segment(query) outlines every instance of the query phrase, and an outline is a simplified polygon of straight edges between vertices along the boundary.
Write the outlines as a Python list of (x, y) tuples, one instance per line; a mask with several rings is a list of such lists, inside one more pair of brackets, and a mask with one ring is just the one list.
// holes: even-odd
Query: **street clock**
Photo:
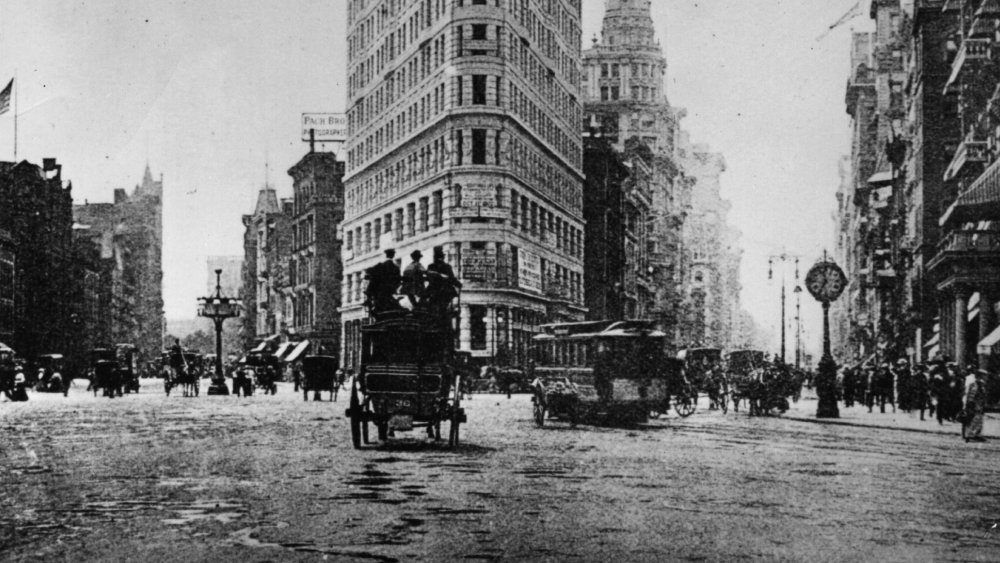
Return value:
[(805, 283), (808, 290), (818, 301), (826, 303), (835, 301), (843, 292), (847, 284), (847, 279), (841, 268), (835, 262), (824, 260), (811, 267), (806, 276)]

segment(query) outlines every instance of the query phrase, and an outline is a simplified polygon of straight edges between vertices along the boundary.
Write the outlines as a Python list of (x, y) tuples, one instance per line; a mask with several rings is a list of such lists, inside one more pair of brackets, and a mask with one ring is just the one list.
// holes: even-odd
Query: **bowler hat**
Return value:
[(422, 253), (418, 250), (414, 250), (410, 255), (410, 257), (416, 260), (417, 260), (423, 257)]

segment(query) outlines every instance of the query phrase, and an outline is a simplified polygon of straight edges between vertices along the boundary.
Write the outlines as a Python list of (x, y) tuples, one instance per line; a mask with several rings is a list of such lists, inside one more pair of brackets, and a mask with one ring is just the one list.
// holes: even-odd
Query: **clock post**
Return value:
[(839, 418), (839, 411), (837, 403), (836, 377), (837, 365), (832, 356), (830, 338), (829, 314), (830, 304), (838, 298), (844, 290), (847, 282), (846, 276), (838, 265), (827, 258), (824, 252), (824, 258), (810, 269), (806, 277), (806, 285), (811, 294), (820, 302), (823, 308), (823, 354), (819, 364), (816, 386), (818, 397), (817, 418)]

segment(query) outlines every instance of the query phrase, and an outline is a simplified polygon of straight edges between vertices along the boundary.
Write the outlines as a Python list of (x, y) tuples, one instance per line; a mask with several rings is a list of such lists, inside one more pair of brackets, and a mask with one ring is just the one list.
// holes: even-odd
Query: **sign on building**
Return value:
[(462, 251), (462, 277), (467, 280), (472, 281), (491, 281), (496, 278), (497, 264), (497, 257), (494, 249), (467, 249)]
[(348, 125), (346, 114), (340, 113), (302, 113), (302, 141), (311, 141), (311, 131), (315, 142), (344, 142), (347, 138)]
[(461, 187), (459, 205), (452, 210), (452, 217), (467, 217), (504, 218), (508, 216), (508, 210), (500, 203), (496, 186), (487, 185), (466, 185)]
[(518, 283), (519, 287), (541, 293), (542, 291), (542, 281), (541, 260), (539, 256), (526, 250), (520, 250), (518, 256)]

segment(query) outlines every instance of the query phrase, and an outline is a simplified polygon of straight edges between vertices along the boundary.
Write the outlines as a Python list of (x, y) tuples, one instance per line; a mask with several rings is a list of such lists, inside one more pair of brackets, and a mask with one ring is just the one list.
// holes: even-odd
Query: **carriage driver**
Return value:
[(394, 296), (401, 280), (400, 268), (394, 262), (395, 249), (387, 249), (385, 252), (386, 260), (368, 269), (366, 273), (369, 281), (365, 293), (372, 311), (376, 313), (400, 309), (400, 305)]
[(415, 250), (410, 255), (412, 262), (405, 269), (402, 275), (402, 284), (400, 288), (400, 293), (406, 295), (412, 306), (415, 309), (418, 303), (417, 297), (423, 295), (425, 284), (426, 270), (421, 263), (422, 254), (419, 250)]

